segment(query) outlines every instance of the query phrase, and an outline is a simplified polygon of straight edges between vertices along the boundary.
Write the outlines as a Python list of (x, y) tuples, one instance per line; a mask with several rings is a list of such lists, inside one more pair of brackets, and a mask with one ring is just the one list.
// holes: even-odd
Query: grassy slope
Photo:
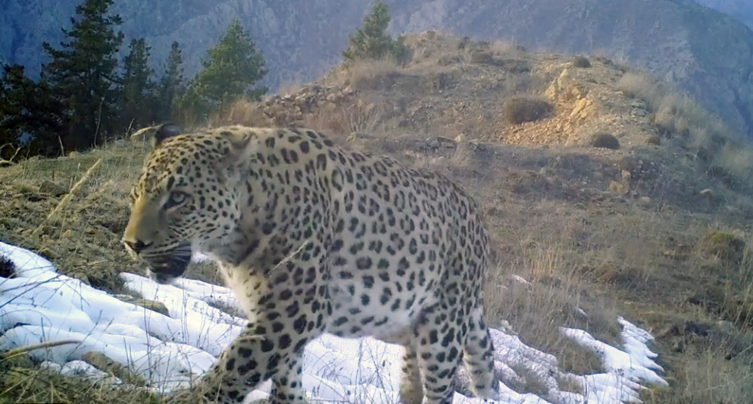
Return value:
[[(601, 370), (597, 356), (560, 337), (557, 326), (583, 327), (598, 338), (619, 345), (617, 314), (646, 328), (658, 337), (656, 345), (672, 388), (649, 390), (643, 395), (646, 403), (740, 403), (753, 401), (750, 320), (753, 310), (750, 278), (753, 260), (747, 248), (733, 242), (747, 233), (746, 220), (751, 217), (747, 187), (707, 173), (714, 165), (738, 180), (751, 171), (739, 154), (708, 139), (714, 135), (731, 137), (677, 93), (665, 98), (639, 75), (626, 75), (627, 68), (591, 57), (592, 68), (569, 70), (570, 59), (525, 53), (500, 43), (484, 45), (428, 34), (409, 38), (416, 52), (414, 63), (404, 69), (384, 62), (360, 64), (347, 71), (333, 72), (317, 84), (336, 96), (315, 98), (312, 107), (299, 107), (298, 95), (311, 93), (311, 85), (291, 90), (292, 96), (274, 99), (261, 106), (240, 104), (226, 117), (216, 117), (214, 123), (268, 123), (259, 110), (272, 111), (279, 121), (303, 123), (329, 132), (343, 147), (390, 154), (410, 164), (431, 167), (454, 177), (476, 196), (486, 214), (499, 264), (487, 289), (487, 309), (494, 325), (506, 320), (527, 344), (556, 355), (565, 369), (582, 374)], [(127, 195), (147, 150), (144, 146), (111, 146), (87, 153), (53, 160), (31, 159), (0, 171), (0, 239), (42, 252), (64, 271), (111, 292), (124, 292), (114, 275), (120, 271), (143, 272), (142, 266), (129, 259), (118, 242), (128, 216)], [(90, 392), (86, 402), (145, 403), (143, 393), (112, 393), (109, 389), (85, 388), (45, 374), (23, 361), (0, 360), (0, 402), (37, 401), (80, 402), (82, 392)], [(555, 115), (538, 122), (515, 125), (506, 122), (503, 112), (511, 95), (543, 96), (555, 105)], [(103, 163), (60, 214), (43, 224), (44, 218), (62, 199), (39, 191), (46, 179), (71, 187), (99, 157)], [(616, 134), (623, 147), (615, 151), (580, 146), (594, 130)], [(464, 139), (453, 147), (431, 150), (425, 138), (438, 135), (453, 138), (462, 132)], [(192, 277), (218, 282), (210, 265), (190, 268)], [(648, 138), (658, 133), (657, 127), (677, 135), (663, 138), (659, 147), (644, 144)], [(540, 391), (536, 379), (528, 376), (524, 385), (512, 387), (520, 391)], [(591, 100), (583, 114), (572, 115), (580, 100)], [(553, 81), (561, 83), (561, 91), (549, 92)], [(711, 198), (698, 196), (705, 187), (712, 190)], [(711, 155), (706, 161), (698, 158), (699, 150)], [(519, 283), (511, 275), (519, 275), (531, 284)], [(477, 55), (485, 51), (492, 59)], [(41, 224), (41, 234), (32, 233)]]

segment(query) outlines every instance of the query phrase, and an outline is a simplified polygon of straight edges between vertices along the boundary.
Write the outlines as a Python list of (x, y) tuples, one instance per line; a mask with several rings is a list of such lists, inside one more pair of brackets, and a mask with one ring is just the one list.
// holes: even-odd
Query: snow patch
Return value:
[[(150, 388), (162, 394), (183, 387), (209, 369), (222, 351), (239, 335), (248, 320), (225, 313), (215, 306), (239, 307), (231, 289), (194, 280), (179, 279), (172, 285), (161, 285), (137, 274), (121, 273), (127, 288), (144, 298), (164, 304), (170, 315), (165, 315), (119, 299), (73, 278), (58, 273), (51, 262), (30, 251), (0, 242), (0, 253), (14, 262), (18, 269), (18, 277), (11, 279), (0, 278), (0, 351), (51, 341), (73, 339), (81, 342), (31, 351), (30, 355), (48, 368), (66, 375), (82, 375), (98, 382), (119, 385), (124, 383), (81, 360), (88, 352), (99, 352), (129, 368), (148, 382)], [(497, 329), (490, 330), (495, 346), (495, 372), (500, 381), (500, 396), (496, 403), (535, 404), (597, 403), (602, 404), (640, 403), (641, 383), (668, 385), (658, 374), (664, 370), (653, 361), (657, 356), (645, 344), (654, 337), (620, 317), (622, 327), (623, 348), (619, 349), (598, 341), (586, 331), (563, 327), (560, 332), (601, 355), (607, 373), (582, 376), (561, 372), (557, 367), (557, 357), (526, 346), (516, 335)], [(326, 334), (309, 343), (305, 350), (303, 384), (313, 402), (392, 403), (398, 402), (402, 347), (381, 342), (372, 338), (345, 339)], [(521, 384), (524, 378), (513, 369), (525, 369), (528, 377), (535, 375), (549, 391), (542, 397), (514, 392), (506, 384)], [(272, 388), (268, 380), (246, 397), (245, 403), (267, 396)], [(583, 394), (561, 391), (557, 382), (558, 378), (580, 385)], [(455, 393), (454, 404), (468, 404), (490, 402)], [(207, 256), (194, 254), (194, 261), (205, 261)]]

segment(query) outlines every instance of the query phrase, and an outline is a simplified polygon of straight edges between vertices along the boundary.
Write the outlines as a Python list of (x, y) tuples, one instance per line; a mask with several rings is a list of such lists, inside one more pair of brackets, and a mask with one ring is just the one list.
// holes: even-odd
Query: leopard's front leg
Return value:
[(182, 394), (202, 398), (201, 403), (241, 403), (246, 395), (261, 383), (269, 379), (273, 380), (272, 403), (306, 404), (305, 393), (302, 386), (302, 357), (306, 344), (324, 332), (326, 314), (332, 310), (327, 298), (327, 290), (318, 277), (306, 273), (313, 270), (310, 260), (291, 259), (268, 276), (268, 287), (265, 294), (255, 301), (256, 308), (253, 318), (241, 334), (222, 354), (220, 358), (196, 385)]

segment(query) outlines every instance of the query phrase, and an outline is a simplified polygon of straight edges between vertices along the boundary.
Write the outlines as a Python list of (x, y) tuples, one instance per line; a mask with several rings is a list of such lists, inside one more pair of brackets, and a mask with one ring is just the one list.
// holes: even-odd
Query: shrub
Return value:
[(588, 68), (592, 67), (590, 62), (587, 58), (582, 56), (579, 56), (574, 59), (572, 63), (574, 67), (581, 68)]
[(601, 148), (605, 148), (613, 150), (617, 150), (620, 148), (620, 144), (617, 138), (611, 134), (605, 133), (597, 133), (592, 135), (589, 139), (588, 144), (593, 147)]
[(650, 135), (646, 140), (646, 144), (659, 146), (661, 143), (661, 137), (657, 135)]
[(491, 53), (482, 51), (477, 51), (472, 54), (470, 62), (471, 64), (488, 65), (492, 65), (496, 64), (496, 60)]
[(728, 232), (720, 231), (712, 231), (699, 241), (696, 247), (698, 251), (705, 255), (717, 257), (723, 260), (738, 263), (742, 261), (746, 247), (746, 242), (736, 235)]
[(551, 115), (554, 111), (553, 105), (544, 99), (538, 97), (526, 96), (519, 96), (511, 98), (505, 103), (504, 112), (507, 121), (512, 124), (520, 124), (526, 122), (531, 122), (543, 119)]

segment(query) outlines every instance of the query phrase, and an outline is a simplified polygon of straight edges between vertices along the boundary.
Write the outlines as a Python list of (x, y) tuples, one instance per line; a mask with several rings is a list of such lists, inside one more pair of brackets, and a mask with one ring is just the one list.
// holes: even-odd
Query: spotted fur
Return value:
[(307, 129), (253, 128), (232, 126), (184, 134), (172, 127), (156, 130), (156, 144), (132, 193), (132, 212), (123, 240), (129, 250), (149, 263), (151, 276), (164, 284), (183, 274), (193, 252), (202, 251), (218, 262), (227, 284), (233, 288), (249, 318), (248, 326), (192, 391), (200, 391), (204, 402), (241, 403), (246, 394), (268, 378), (273, 381), (272, 399), (277, 403), (305, 403), (302, 385), (302, 355), (306, 344), (324, 333), (351, 338), (370, 336), (405, 347), (401, 393), (402, 403), (451, 403), (456, 371), (463, 361), (472, 380), (471, 390), (481, 397), (497, 398), (498, 384), (494, 377), (492, 341), (483, 319), (483, 287), (489, 263), (488, 237), (476, 204), (459, 186), (439, 174), (405, 167), (393, 159), (343, 151), (321, 134)]

